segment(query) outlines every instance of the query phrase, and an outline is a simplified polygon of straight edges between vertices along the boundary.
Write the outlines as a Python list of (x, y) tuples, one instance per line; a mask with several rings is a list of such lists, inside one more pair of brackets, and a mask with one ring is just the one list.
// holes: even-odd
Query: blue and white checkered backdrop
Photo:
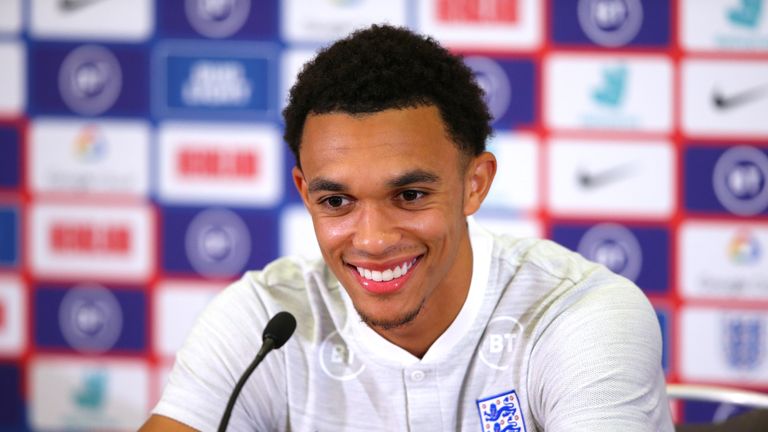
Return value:
[[(159, 396), (176, 351), (201, 308), (232, 279), (283, 254), (319, 255), (310, 222), (288, 177), (293, 160), (282, 140), (281, 108), (296, 73), (314, 51), (354, 29), (381, 21), (429, 34), (464, 57), (485, 90), (495, 121), (491, 148), (498, 157), (500, 171), (490, 197), (478, 216), (479, 222), (499, 231), (551, 238), (637, 282), (657, 309), (665, 341), (664, 365), (669, 382), (714, 383), (768, 390), (768, 37), (768, 0), (741, 0), (1, 0), (0, 9), (0, 430), (136, 429)], [(675, 406), (680, 419), (710, 419), (723, 410), (713, 406)]]

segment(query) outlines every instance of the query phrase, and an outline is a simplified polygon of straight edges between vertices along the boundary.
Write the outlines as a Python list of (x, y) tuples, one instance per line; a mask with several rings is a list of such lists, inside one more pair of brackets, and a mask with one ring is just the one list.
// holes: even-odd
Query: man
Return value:
[(433, 41), (399, 28), (373, 25), (325, 49), (301, 71), (285, 112), (285, 139), (297, 157), (292, 177), (311, 216), (324, 260), (313, 262), (284, 257), (260, 271), (250, 272), (219, 295), (203, 315), (178, 356), (164, 395), (143, 430), (215, 430), (233, 387), (259, 348), (261, 331), (270, 317), (283, 309), (297, 316), (297, 332), (284, 347), (267, 357), (247, 382), (234, 410), (229, 430), (502, 431), (672, 431), (661, 366), (661, 339), (655, 315), (644, 295), (630, 282), (550, 242), (492, 236), (467, 218), (478, 210), (491, 185), (496, 169), (495, 157), (484, 150), (491, 119), (469, 68)]

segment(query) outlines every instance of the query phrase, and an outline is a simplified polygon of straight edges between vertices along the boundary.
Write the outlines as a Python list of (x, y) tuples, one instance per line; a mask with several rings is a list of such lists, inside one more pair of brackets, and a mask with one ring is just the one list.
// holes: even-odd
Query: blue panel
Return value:
[(236, 119), (275, 120), (277, 116), (277, 47), (269, 44), (241, 43), (222, 44), (178, 42), (163, 44), (156, 50), (154, 63), (156, 80), (153, 90), (153, 110), (156, 115), (204, 119), (215, 118), (225, 120)]
[(202, 38), (256, 39), (265, 40), (278, 38), (279, 9), (278, 0), (235, 0), (231, 2), (208, 2), (207, 7), (203, 7), (205, 2), (199, 2), (180, 0), (165, 0), (157, 2), (157, 16), (158, 34), (165, 37)]
[(100, 45), (90, 44), (82, 45), (65, 43), (40, 43), (30, 45), (29, 111), (33, 114), (75, 114), (91, 116), (103, 115), (126, 116), (140, 116), (149, 114), (149, 90), (148, 85), (149, 73), (147, 47), (139, 45)]
[(21, 138), (21, 134), (17, 126), (0, 125), (0, 156), (0, 184), (0, 188), (18, 188), (21, 184)]
[(19, 249), (19, 224), (18, 209), (14, 207), (0, 207), (0, 268), (7, 266), (13, 266), (18, 263)]
[(683, 404), (683, 423), (708, 423), (721, 422), (728, 418), (747, 412), (749, 408), (735, 405), (693, 401), (688, 401)]
[(670, 323), (669, 312), (665, 309), (656, 308), (656, 312), (660, 327), (662, 336), (662, 365), (665, 375), (669, 373), (671, 353), (670, 354), (671, 345)]
[(213, 278), (233, 278), (238, 277), (248, 270), (261, 268), (278, 256), (278, 227), (277, 214), (272, 211), (214, 208), (205, 209), (199, 208), (165, 207), (162, 211), (163, 238), (162, 265), (166, 272), (196, 274)]
[(703, 147), (691, 146), (684, 153), (684, 208), (691, 212), (722, 213), (741, 215), (768, 214), (768, 149), (761, 149), (754, 147), (735, 146), (725, 147)]
[(591, 45), (595, 47), (612, 47), (629, 46), (666, 48), (670, 41), (670, 5), (668, 0), (654, 0), (650, 1), (632, 0), (554, 0), (551, 6), (551, 21), (552, 37), (555, 45)]
[(478, 83), (486, 94), (485, 99), (494, 118), (493, 128), (497, 130), (509, 130), (519, 126), (530, 126), (535, 120), (535, 115), (538, 104), (534, 96), (535, 89), (536, 69), (532, 60), (526, 59), (508, 59), (477, 57), (468, 57), (466, 61), (468, 65), (475, 73)]
[(46, 285), (37, 287), (34, 296), (35, 342), (39, 348), (68, 349), (84, 353), (116, 352), (144, 352), (147, 348), (147, 302), (141, 287), (111, 289), (90, 284), (84, 284), (72, 287)]
[[(634, 253), (631, 238), (629, 246), (622, 238), (613, 238), (609, 235), (602, 240), (603, 244), (590, 249), (595, 251), (595, 256), (586, 256), (587, 258), (604, 264), (616, 273), (623, 274), (631, 279), (645, 292), (651, 294), (666, 294), (669, 290), (669, 269), (670, 265), (669, 246), (669, 230), (663, 227), (631, 226), (624, 226), (636, 241), (640, 251), (640, 257)], [(578, 250), (584, 236), (592, 226), (555, 224), (552, 229), (552, 239), (557, 242), (573, 250)], [(639, 266), (636, 271), (631, 270), (635, 266)]]
[(8, 430), (13, 427), (21, 427), (24, 423), (25, 415), (24, 402), (22, 398), (22, 390), (21, 369), (17, 364), (7, 363), (2, 363), (0, 366), (0, 389), (4, 389), (0, 393), (0, 429), (4, 430)]

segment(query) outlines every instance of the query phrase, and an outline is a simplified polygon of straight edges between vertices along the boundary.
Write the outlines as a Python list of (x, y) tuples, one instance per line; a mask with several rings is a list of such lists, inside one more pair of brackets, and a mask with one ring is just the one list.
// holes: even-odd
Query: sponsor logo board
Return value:
[(670, 242), (668, 229), (661, 226), (635, 226), (612, 223), (600, 223), (590, 226), (561, 223), (555, 223), (552, 228), (552, 239), (566, 247), (576, 251), (589, 260), (605, 265), (608, 269), (633, 281), (647, 294), (664, 294), (668, 292), (670, 283), (669, 254)]
[(406, 0), (393, 0), (385, 2), (369, 0), (286, 0), (282, 2), (282, 26), (283, 38), (290, 42), (325, 42), (334, 40), (345, 36), (356, 29), (367, 27), (372, 24), (385, 22), (393, 25), (402, 26), (406, 25)]
[(768, 61), (746, 60), (726, 60), (687, 59), (683, 61), (681, 69), (682, 114), (681, 119), (683, 131), (690, 135), (745, 136), (755, 136), (768, 137), (768, 124), (765, 120), (765, 114), (768, 110)]
[(232, 43), (223, 45), (206, 42), (190, 43), (164, 43), (156, 49), (154, 58), (155, 72), (158, 78), (153, 94), (153, 109), (157, 115), (167, 116), (209, 118), (216, 117), (224, 119), (240, 118), (272, 120), (276, 113), (278, 84), (276, 47), (270, 44), (248, 43)]
[(490, 1), (470, 0), (453, 1), (447, 0), (427, 0), (418, 3), (418, 31), (432, 36), (445, 45), (466, 48), (489, 49), (507, 49), (532, 50), (538, 48), (542, 38), (542, 3), (534, 0), (494, 0)]
[(316, 236), (310, 215), (304, 205), (294, 204), (284, 208), (281, 215), (280, 226), (280, 256), (300, 256), (309, 259), (321, 259), (322, 255), (316, 239)]
[(498, 169), (490, 191), (483, 205), (482, 210), (507, 210), (524, 211), (537, 209), (539, 202), (539, 144), (537, 139), (533, 134), (496, 132), (488, 144), (488, 149), (496, 156)]
[(581, 129), (626, 130), (666, 133), (670, 131), (672, 120), (672, 66), (669, 60), (660, 56), (627, 56), (623, 57), (596, 55), (557, 54), (548, 57), (545, 62), (545, 121), (551, 127), (557, 129)]
[(727, 382), (757, 386), (768, 384), (768, 361), (766, 361), (766, 334), (768, 322), (768, 313), (761, 310), (740, 310), (684, 306), (680, 314), (680, 328), (679, 373), (682, 380)]
[(112, 361), (108, 360), (100, 360), (70, 359), (40, 356), (33, 359), (30, 364), (29, 380), (30, 396), (29, 419), (33, 427), (38, 430), (108, 429), (113, 430), (137, 430), (146, 419), (150, 407), (148, 402), (149, 386), (149, 368), (144, 362), (131, 360)]
[(90, 122), (47, 118), (41, 118), (32, 122), (30, 145), (30, 185), (35, 192), (59, 192), (77, 194), (105, 194), (130, 195), (142, 197), (148, 195), (149, 183), (149, 151), (150, 139), (149, 124), (139, 121), (114, 121), (102, 120)]
[(0, 115), (5, 116), (19, 116), (24, 110), (27, 103), (26, 86), (27, 72), (26, 68), (27, 60), (25, 47), (21, 44), (17, 42), (0, 42), (0, 62), (3, 66), (0, 69), (0, 108)]
[(273, 127), (241, 124), (216, 125), (212, 124), (165, 123), (160, 126), (158, 134), (159, 158), (159, 198), (166, 202), (207, 203), (265, 206), (275, 205), (282, 195), (281, 168), (283, 164), (283, 146), (278, 133)]
[(150, 207), (143, 205), (113, 206), (73, 205), (35, 203), (30, 208), (30, 230), (31, 266), (34, 273), (39, 276), (68, 277), (92, 277), (111, 280), (147, 280), (154, 266), (154, 218)]
[(27, 331), (27, 318), (26, 291), (24, 286), (18, 278), (11, 276), (0, 276), (0, 353), (7, 355), (19, 355), (26, 345)]
[(35, 340), (38, 347), (44, 349), (70, 349), (76, 352), (86, 354), (97, 354), (107, 352), (142, 352), (146, 347), (147, 303), (144, 294), (139, 287), (132, 287), (113, 289), (95, 283), (85, 283), (72, 286), (45, 285), (36, 287), (35, 298)]
[(159, 284), (155, 290), (154, 319), (154, 350), (163, 356), (173, 357), (184, 342), (200, 314), (210, 302), (227, 285), (195, 282), (165, 281)]
[(768, 4), (763, 0), (709, 0), (704, 8), (699, 0), (683, 0), (680, 5), (681, 15), (681, 43), (687, 50), (716, 51), (749, 51), (768, 52)]
[(21, 30), (22, 24), (22, 0), (5, 0), (0, 3), (0, 33), (17, 33)]
[(533, 123), (536, 103), (534, 98), (535, 80), (535, 68), (532, 62), (528, 60), (519, 60), (501, 59), (482, 56), (467, 56), (462, 59), (473, 71), (478, 84), (484, 92), (484, 98), (494, 120), (492, 125), (495, 130), (509, 130), (521, 125), (529, 125)]
[(749, 223), (697, 222), (688, 221), (683, 223), (679, 233), (679, 268), (681, 293), (687, 298), (754, 299), (768, 300), (768, 224)]
[(556, 214), (573, 214), (603, 216), (608, 212), (613, 215), (666, 217), (671, 214), (675, 200), (675, 155), (670, 143), (658, 141), (587, 140), (555, 138), (551, 140), (548, 155), (548, 166), (550, 174), (548, 196), (550, 209)]
[(116, 0), (32, 0), (30, 10), (30, 28), (33, 36), (39, 38), (80, 39), (106, 39), (132, 41), (141, 41), (149, 37), (154, 27), (154, 12), (153, 3), (149, 0), (135, 0), (128, 2)]
[(275, 0), (229, 0), (225, 1), (213, 0), (183, 0), (176, 2), (157, 2), (158, 20), (158, 33), (164, 37), (196, 38), (203, 37), (213, 39), (239, 39), (260, 40), (277, 39), (278, 16), (279, 2)]

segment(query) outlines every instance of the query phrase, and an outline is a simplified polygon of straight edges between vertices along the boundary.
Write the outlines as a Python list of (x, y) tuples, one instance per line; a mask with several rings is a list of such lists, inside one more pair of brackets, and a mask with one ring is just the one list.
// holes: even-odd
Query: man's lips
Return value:
[(365, 290), (373, 294), (389, 294), (398, 291), (403, 285), (408, 280), (421, 259), (422, 255), (391, 264), (384, 265), (367, 263), (347, 264), (349, 270)]

